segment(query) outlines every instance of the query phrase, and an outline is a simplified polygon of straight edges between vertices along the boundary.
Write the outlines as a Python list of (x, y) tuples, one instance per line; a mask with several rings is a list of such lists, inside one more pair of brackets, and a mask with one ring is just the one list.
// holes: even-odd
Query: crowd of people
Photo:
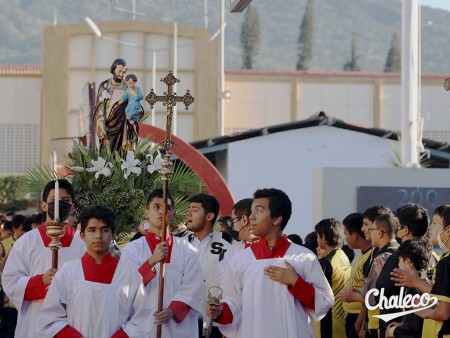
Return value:
[[(76, 198), (72, 183), (59, 179), (59, 197), (67, 210), (61, 218), (65, 225), (65, 231), (58, 254), (58, 269), (52, 268), (52, 253), (49, 247), (50, 239), (46, 234), (47, 223), (53, 221), (55, 205), (55, 181), (48, 182), (43, 192), (41, 208), (44, 214), (27, 217), (10, 213), (1, 218), (0, 256), (2, 299), (0, 337), (156, 337), (158, 332), (165, 338), (221, 337), (236, 338), (265, 337), (307, 338), (402, 337), (450, 337), (450, 293), (449, 272), (450, 204), (435, 208), (431, 224), (427, 210), (418, 204), (409, 203), (393, 211), (382, 205), (373, 206), (361, 213), (351, 213), (341, 221), (335, 218), (323, 219), (314, 225), (314, 230), (303, 239), (295, 234), (283, 234), (294, 207), (286, 193), (278, 189), (258, 189), (252, 197), (237, 201), (230, 215), (219, 217), (220, 206), (216, 197), (203, 193), (191, 196), (184, 226), (172, 225), (177, 209), (171, 194), (164, 202), (162, 189), (153, 190), (143, 203), (146, 207), (138, 233), (119, 249), (115, 243), (116, 213), (104, 205), (93, 205), (76, 211)], [(163, 224), (172, 224), (165, 238), (161, 238)], [(442, 252), (442, 258), (433, 250), (435, 244)]]

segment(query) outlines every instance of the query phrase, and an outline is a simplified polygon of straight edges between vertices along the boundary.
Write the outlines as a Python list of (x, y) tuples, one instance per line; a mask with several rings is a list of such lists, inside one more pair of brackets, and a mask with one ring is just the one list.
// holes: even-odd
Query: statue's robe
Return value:
[[(127, 104), (127, 100), (119, 104), (119, 100), (122, 98), (123, 94), (127, 87), (125, 81), (118, 85), (114, 85), (110, 79), (102, 82), (98, 89), (96, 105), (95, 106), (93, 119), (97, 135), (99, 139), (100, 149), (108, 147), (113, 151), (117, 151), (121, 153), (134, 148), (137, 142), (139, 129), (138, 122), (134, 122), (127, 119), (125, 111)], [(103, 93), (106, 89), (111, 97), (105, 102), (102, 98)]]

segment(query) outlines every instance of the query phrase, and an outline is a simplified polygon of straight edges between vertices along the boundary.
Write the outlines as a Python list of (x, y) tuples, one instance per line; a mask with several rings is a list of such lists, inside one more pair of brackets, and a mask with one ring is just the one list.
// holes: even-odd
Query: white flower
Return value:
[(81, 172), (85, 170), (85, 168), (83, 167), (73, 166), (75, 167), (71, 167), (70, 169), (77, 172)]
[(127, 179), (130, 174), (134, 173), (139, 176), (141, 174), (142, 170), (141, 168), (137, 166), (137, 165), (141, 164), (139, 160), (134, 158), (134, 152), (132, 151), (128, 151), (126, 158), (126, 160), (121, 159), (122, 163), (121, 168), (123, 171), (125, 168), (124, 174), (124, 178)]
[(146, 155), (147, 158), (150, 157), (150, 162), (151, 164), (147, 166), (147, 171), (151, 174), (155, 171), (159, 171), (161, 168), (164, 161), (161, 154), (159, 150), (157, 150), (157, 154), (154, 159), (153, 154), (150, 154)]
[(112, 165), (110, 162), (106, 163), (106, 162), (102, 157), (98, 157), (97, 161), (93, 160), (90, 161), (93, 165), (93, 167), (85, 169), (89, 172), (96, 172), (95, 177), (97, 180), (100, 175), (104, 175), (106, 177), (111, 175), (111, 171)]
[(110, 93), (106, 90), (105, 89), (102, 93), (102, 94), (100, 98), (101, 102), (102, 101), (112, 98), (111, 97)]

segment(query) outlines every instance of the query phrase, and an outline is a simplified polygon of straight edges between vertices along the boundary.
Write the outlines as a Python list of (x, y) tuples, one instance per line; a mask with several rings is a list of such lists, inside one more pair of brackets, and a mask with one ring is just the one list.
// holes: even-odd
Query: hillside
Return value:
[[(342, 70), (343, 65), (349, 58), (352, 32), (356, 34), (356, 46), (359, 66), (365, 71), (379, 71), (383, 69), (392, 34), (396, 32), (401, 36), (401, 0), (315, 0), (314, 56), (309, 69), (320, 70)], [(55, 0), (0, 0), (2, 9), (0, 16), (0, 63), (27, 64), (42, 63), (42, 32), (45, 25), (82, 22), (87, 15), (97, 22), (131, 18), (131, 14), (116, 11), (111, 8), (111, 1), (107, 0), (90, 1), (84, 0), (73, 1)], [(261, 69), (294, 69), (297, 57), (297, 42), (300, 24), (304, 11), (306, 0), (253, 0), (252, 5), (258, 10), (261, 34), (261, 46), (254, 68)], [(450, 12), (424, 7), (422, 11), (422, 72), (450, 73), (450, 64), (447, 59), (450, 54), (450, 27), (449, 22)], [(137, 0), (137, 10), (146, 13), (145, 17), (137, 16), (141, 20), (175, 20), (180, 24), (203, 26), (204, 10), (203, 0)], [(226, 8), (226, 69), (241, 68), (240, 28), (244, 17), (244, 13), (228, 13), (229, 0), (225, 0)], [(208, 7), (210, 28), (215, 31), (219, 26), (220, 0), (208, 0)], [(115, 0), (117, 6), (131, 9), (131, 1)]]

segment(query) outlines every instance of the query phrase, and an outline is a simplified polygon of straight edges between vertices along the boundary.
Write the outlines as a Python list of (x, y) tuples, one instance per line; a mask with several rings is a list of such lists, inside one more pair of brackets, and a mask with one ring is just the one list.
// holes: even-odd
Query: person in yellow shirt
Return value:
[(345, 319), (346, 315), (341, 300), (336, 296), (344, 287), (351, 274), (351, 269), (349, 260), (342, 248), (344, 237), (344, 229), (341, 222), (333, 218), (321, 220), (315, 227), (317, 235), (318, 245), (318, 249), (321, 249), (325, 256), (319, 260), (319, 262), (332, 289), (335, 297), (335, 302), (333, 306), (327, 313), (325, 317), (315, 324), (316, 332), (316, 337), (331, 338), (340, 338), (346, 336), (345, 329)]
[(371, 241), (366, 239), (364, 234), (361, 229), (363, 224), (363, 215), (360, 213), (353, 213), (344, 218), (343, 222), (344, 228), (344, 234), (347, 244), (353, 249), (358, 249), (362, 251), (352, 266), (350, 277), (347, 282), (344, 289), (338, 295), (339, 299), (343, 302), (343, 308), (346, 313), (345, 326), (347, 338), (358, 338), (359, 336), (355, 329), (355, 324), (365, 299), (359, 294), (364, 286), (364, 278), (368, 278), (368, 273), (370, 269), (370, 260), (372, 253), (372, 248)]
[[(8, 338), (10, 337), (14, 337), (14, 332), (16, 327), (18, 314), (17, 310), (12, 302), (2, 293), (1, 301), (3, 309), (2, 310), (2, 317), (4, 322), (2, 329), (2, 337)], [(27, 217), (19, 214), (14, 216), (12, 223), (13, 235), (10, 237), (5, 239), (0, 242), (0, 257), (2, 257), (2, 268), (7, 259), (8, 255), (14, 244), (24, 233), (23, 226)]]
[(25, 223), (26, 217), (22, 215), (19, 214), (14, 216), (12, 223), (12, 228), (13, 232), (12, 236), (5, 239), (0, 242), (0, 258), (4, 259), (5, 258), (6, 258), (13, 245), (15, 241), (21, 237), (24, 234), (23, 225)]

